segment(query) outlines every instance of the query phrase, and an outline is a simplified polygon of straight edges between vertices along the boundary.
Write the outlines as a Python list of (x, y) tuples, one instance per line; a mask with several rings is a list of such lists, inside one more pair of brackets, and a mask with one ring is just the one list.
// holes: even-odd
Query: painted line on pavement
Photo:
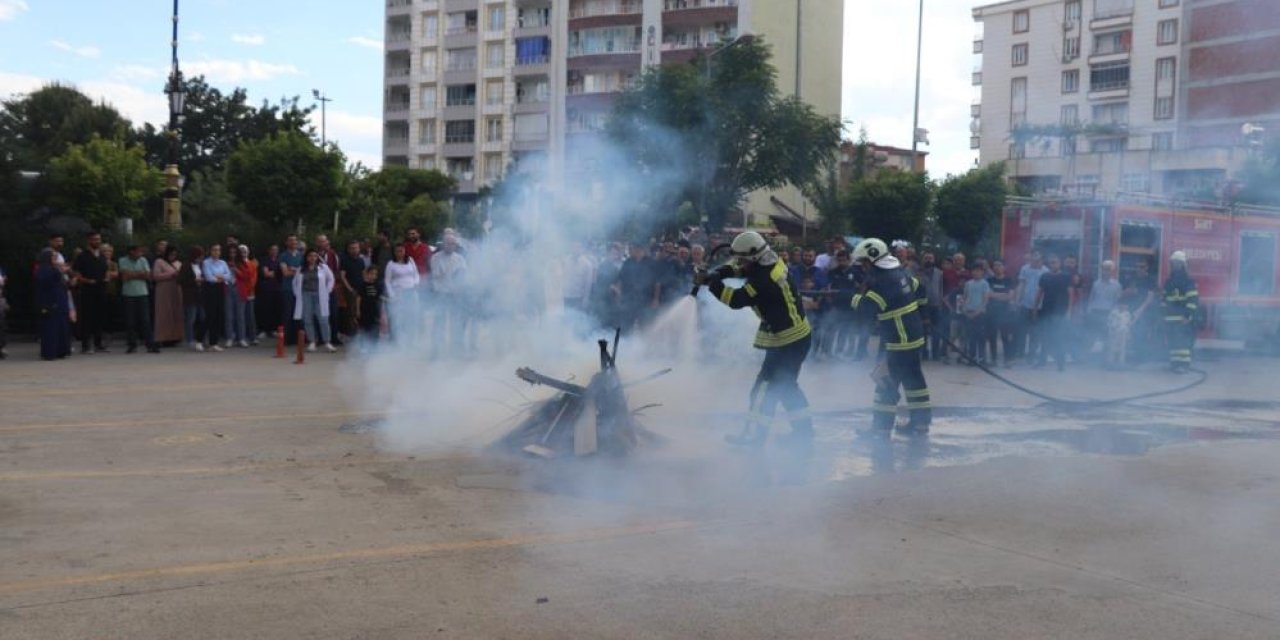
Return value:
[(447, 542), (412, 544), (380, 548), (358, 549), (328, 553), (169, 566), (102, 574), (60, 576), (5, 583), (0, 583), (0, 594), (14, 594), (52, 589), (156, 579), (201, 576), (261, 568), (277, 568), (348, 561), (363, 561), (405, 557), (455, 554), (518, 547), (560, 545), (605, 540), (692, 529), (698, 525), (695, 521), (680, 520), (623, 527), (586, 529), (555, 533), (534, 533), (501, 538), (476, 539)]
[(154, 418), (108, 421), (24, 424), (20, 425), (0, 425), (0, 432), (103, 428), (134, 428), (139, 427), (162, 428), (186, 424), (221, 423), (243, 421), (271, 421), (322, 418), (339, 418), (356, 417), (375, 418), (391, 415), (387, 412), (344, 411), (346, 412), (309, 413), (287, 413), (248, 415), (218, 415), (183, 418)]

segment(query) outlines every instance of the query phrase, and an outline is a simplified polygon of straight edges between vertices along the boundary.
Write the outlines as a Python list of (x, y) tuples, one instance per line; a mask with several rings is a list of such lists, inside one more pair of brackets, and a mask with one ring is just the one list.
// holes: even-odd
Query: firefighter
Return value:
[(1170, 257), (1170, 275), (1164, 286), (1163, 301), (1167, 337), (1169, 349), (1170, 370), (1176, 373), (1185, 373), (1190, 369), (1195, 338), (1199, 299), (1196, 282), (1187, 273), (1186, 254), (1182, 251), (1174, 251)]
[[(735, 261), (708, 274), (702, 272), (696, 276), (718, 300), (733, 309), (751, 307), (761, 320), (753, 345), (765, 352), (763, 364), (750, 393), (750, 408), (747, 423), (741, 434), (731, 434), (725, 437), (730, 444), (757, 447), (765, 442), (778, 402), (786, 409), (792, 428), (788, 438), (795, 445), (806, 445), (812, 443), (813, 429), (808, 400), (797, 383), (801, 367), (810, 349), (811, 328), (803, 310), (796, 285), (789, 279), (787, 267), (758, 232), (748, 231), (735, 236), (730, 248)], [(738, 289), (724, 285), (724, 278), (745, 278), (745, 284)]]
[(873, 409), (873, 428), (885, 434), (894, 428), (900, 386), (903, 390), (910, 415), (909, 422), (899, 430), (911, 434), (928, 434), (932, 418), (930, 395), (921, 367), (921, 354), (926, 340), (921, 306), (927, 304), (926, 290), (896, 259), (882, 240), (871, 238), (861, 241), (855, 248), (853, 258), (868, 274), (864, 291), (854, 296), (852, 306), (857, 309), (864, 304), (871, 305), (879, 328), (880, 344), (877, 366), (873, 378), (877, 381)]

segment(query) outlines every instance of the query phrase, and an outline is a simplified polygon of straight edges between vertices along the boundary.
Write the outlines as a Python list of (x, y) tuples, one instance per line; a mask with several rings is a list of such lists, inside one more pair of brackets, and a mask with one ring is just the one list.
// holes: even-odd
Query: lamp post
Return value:
[(321, 103), (322, 111), (322, 147), (327, 146), (327, 103), (332, 100), (317, 89), (313, 89), (312, 93), (314, 98)]
[[(754, 34), (742, 34), (715, 49), (705, 56), (703, 65), (705, 80), (709, 90), (711, 79), (711, 61), (716, 55), (741, 43), (750, 43), (754, 38)], [(704, 182), (703, 187), (700, 191), (700, 211), (703, 221), (707, 220), (706, 207), (706, 191), (712, 176), (704, 174)], [(744, 208), (743, 213), (743, 229), (747, 229), (749, 212)]]
[(168, 134), (169, 140), (168, 163), (165, 169), (164, 210), (163, 214), (165, 227), (179, 231), (182, 227), (181, 206), (181, 196), (182, 180), (179, 167), (179, 129), (182, 123), (185, 98), (185, 90), (179, 65), (178, 52), (179, 0), (173, 1), (171, 52), (171, 72), (166, 89), (169, 103), (169, 115)]
[(918, 144), (921, 140), (919, 125), (919, 111), (922, 53), (924, 0), (919, 0), (916, 61), (915, 80), (915, 92), (913, 112), (912, 139), (912, 169), (916, 170)]

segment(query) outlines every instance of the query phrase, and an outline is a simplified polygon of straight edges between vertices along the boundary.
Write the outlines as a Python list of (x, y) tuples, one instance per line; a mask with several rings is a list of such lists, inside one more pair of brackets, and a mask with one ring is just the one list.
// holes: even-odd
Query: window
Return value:
[(1131, 30), (1124, 30), (1095, 34), (1094, 39), (1092, 55), (1108, 55), (1126, 53), (1131, 50), (1132, 34)]
[(1129, 120), (1128, 117), (1128, 102), (1116, 102), (1112, 103), (1097, 104), (1092, 107), (1092, 123), (1100, 125), (1127, 125)]
[(434, 156), (426, 155), (420, 155), (418, 158), (418, 168), (425, 170), (434, 170), (436, 167), (436, 159)]
[(423, 119), (418, 121), (418, 131), (419, 135), (418, 142), (422, 145), (431, 145), (436, 143), (436, 120), (432, 119)]
[(981, 54), (983, 51), (983, 40), (979, 39), (973, 40), (973, 54)]
[(1076, 68), (1071, 70), (1063, 71), (1061, 75), (1061, 92), (1065, 94), (1078, 92), (1080, 75)]
[(1028, 61), (1029, 47), (1028, 43), (1014, 44), (1012, 50), (1012, 66), (1021, 66), (1026, 65)]
[(452, 157), (446, 159), (446, 170), (449, 175), (460, 181), (471, 181), (474, 177), (474, 172), (473, 159), (469, 157)]
[(515, 40), (516, 64), (521, 65), (546, 64), (549, 60), (550, 47), (550, 37), (541, 37), (519, 38)]
[(1168, 45), (1175, 44), (1178, 40), (1178, 19), (1161, 20), (1158, 24), (1157, 45)]
[(568, 56), (574, 56), (614, 53), (634, 53), (640, 51), (641, 35), (641, 26), (628, 27), (624, 26), (587, 29), (571, 32), (569, 36)]
[(1027, 105), (1027, 77), (1019, 77), (1011, 79), (1011, 100), (1010, 104), (1011, 116), (1010, 124), (1011, 128), (1016, 128), (1025, 124)]
[(1080, 23), (1082, 12), (1082, 5), (1080, 0), (1069, 0), (1064, 7), (1064, 28), (1072, 28)]
[(1076, 155), (1077, 151), (1077, 139), (1074, 137), (1065, 137), (1060, 140), (1059, 151), (1060, 149), (1060, 155), (1064, 157)]
[(501, 178), (503, 167), (502, 156), (499, 154), (489, 154), (485, 156), (484, 167), (485, 177), (490, 180), (496, 180)]
[(476, 11), (465, 11), (463, 12), (455, 12), (447, 14), (446, 19), (446, 35), (458, 35), (470, 33), (475, 33), (477, 29), (478, 16)]
[(485, 126), (486, 136), (485, 138), (486, 142), (501, 142), (503, 138), (503, 123), (501, 117), (491, 117), (486, 119)]
[(423, 73), (429, 75), (433, 75), (438, 70), (438, 58), (436, 49), (422, 49), (420, 56), (421, 64), (420, 66)]
[(422, 19), (422, 31), (425, 42), (432, 42), (436, 41), (439, 35), (439, 16), (436, 14), (425, 14)]
[(1238, 291), (1240, 295), (1250, 295), (1267, 296), (1273, 294), (1276, 265), (1276, 243), (1275, 236), (1268, 233), (1245, 231), (1241, 237)]
[(1152, 134), (1152, 150), (1161, 151), (1173, 150), (1173, 144), (1174, 136), (1173, 132), (1158, 132)]
[(1064, 37), (1063, 44), (1063, 58), (1064, 62), (1070, 62), (1080, 57), (1080, 36), (1073, 36), (1071, 37)]
[(1174, 114), (1174, 97), (1156, 97), (1154, 103), (1154, 119), (1160, 120), (1173, 118)]
[(1070, 127), (1076, 127), (1079, 123), (1078, 105), (1062, 105), (1060, 108), (1060, 125), (1065, 128)]
[(437, 91), (436, 87), (433, 83), (432, 85), (422, 85), (420, 89), (420, 108), (424, 110), (434, 110), (437, 106)]
[(446, 121), (445, 140), (446, 143), (473, 143), (475, 139), (475, 120)]
[(1120, 137), (1114, 137), (1112, 138), (1102, 138), (1091, 140), (1090, 145), (1090, 151), (1093, 153), (1111, 153), (1124, 151), (1126, 147), (1126, 138)]
[(1125, 89), (1129, 88), (1130, 74), (1130, 66), (1128, 62), (1109, 63), (1091, 65), (1090, 82), (1090, 91), (1107, 91)]
[(552, 10), (548, 7), (536, 7), (522, 8), (518, 10), (518, 28), (536, 28), (549, 26), (551, 21), (550, 16)]
[(538, 79), (521, 81), (516, 84), (516, 100), (517, 104), (543, 103), (549, 101), (549, 81), (546, 79)]
[(486, 83), (485, 92), (485, 105), (501, 105), (504, 101), (504, 80), (491, 80)]
[(1156, 68), (1154, 119), (1172, 119), (1175, 114), (1176, 58), (1169, 57), (1157, 59)]
[(474, 105), (476, 96), (476, 84), (466, 84), (464, 85), (451, 85), (446, 88), (446, 107)]
[(1013, 13), (1013, 33), (1023, 33), (1030, 30), (1029, 10), (1020, 10)]
[(1094, 5), (1093, 20), (1100, 20), (1130, 15), (1134, 13), (1134, 0), (1094, 0)]
[(499, 43), (492, 43), (486, 49), (486, 68), (491, 69), (502, 69), (505, 65), (505, 44)]
[(519, 141), (539, 141), (546, 140), (548, 136), (549, 122), (547, 114), (520, 114), (515, 116), (514, 123), (514, 140)]
[(1121, 191), (1133, 193), (1145, 193), (1149, 191), (1149, 176), (1145, 173), (1127, 173), (1122, 176), (1121, 183)]
[(1024, 144), (1013, 143), (1009, 145), (1009, 152), (1008, 157), (1011, 159), (1021, 159), (1025, 158), (1026, 145)]
[(971, 82), (973, 86), (980, 86), (982, 83), (982, 74), (979, 70), (972, 73)]
[(1159, 0), (1159, 8), (1168, 8), (1175, 7), (1179, 6), (1180, 2), (1179, 0)]
[(461, 49), (448, 49), (446, 52), (446, 71), (468, 71), (476, 69), (476, 48), (463, 48)]
[(1158, 82), (1166, 81), (1171, 82), (1174, 80), (1176, 67), (1176, 58), (1161, 58), (1156, 61), (1156, 76)]
[(490, 7), (487, 12), (487, 30), (492, 32), (503, 31), (505, 26), (505, 7), (499, 6)]

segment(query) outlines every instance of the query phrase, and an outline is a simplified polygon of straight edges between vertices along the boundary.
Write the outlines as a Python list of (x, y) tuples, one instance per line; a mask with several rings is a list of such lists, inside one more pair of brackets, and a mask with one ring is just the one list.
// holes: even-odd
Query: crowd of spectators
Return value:
[[(473, 248), (447, 229), (433, 247), (415, 227), (394, 242), (387, 231), (334, 248), (326, 234), (315, 235), (309, 245), (293, 234), (257, 253), (231, 235), (220, 243), (180, 248), (161, 240), (150, 247), (132, 245), (120, 258), (100, 234), (91, 233), (67, 255), (63, 236), (54, 235), (36, 261), (36, 301), (41, 321), (42, 356), (50, 360), (71, 355), (76, 342), (84, 355), (108, 350), (107, 332), (123, 331), (127, 352), (181, 346), (201, 352), (245, 348), (281, 336), (289, 345), (302, 335), (308, 350), (336, 351), (347, 340), (366, 345), (382, 340), (429, 341), (433, 356), (462, 357), (475, 353), (479, 325), (494, 314), (494, 284), (479, 284), (493, 275), (471, 273), (492, 261), (467, 262)], [(1114, 365), (1151, 354), (1156, 283), (1146, 264), (1124, 284), (1118, 282), (1115, 265), (1105, 261), (1094, 279), (1080, 273), (1073, 257), (1042, 256), (1035, 252), (1014, 272), (999, 259), (919, 253), (905, 243), (895, 243), (894, 252), (926, 289), (927, 358), (943, 362), (960, 361), (1010, 366), (1021, 360), (1034, 367), (1093, 359)], [(725, 240), (698, 231), (670, 241), (572, 245), (555, 263), (564, 307), (583, 314), (599, 326), (634, 331), (650, 325), (662, 310), (692, 290), (695, 271), (727, 257), (707, 254)], [(851, 308), (850, 301), (865, 283), (864, 271), (852, 263), (845, 240), (836, 237), (819, 248), (794, 246), (780, 252), (814, 327), (814, 359), (862, 361), (872, 351), (874, 318)], [(511, 306), (538, 314), (545, 301), (528, 292)], [(538, 289), (536, 267), (529, 264), (524, 291)], [(6, 338), (0, 329), (0, 356)]]

